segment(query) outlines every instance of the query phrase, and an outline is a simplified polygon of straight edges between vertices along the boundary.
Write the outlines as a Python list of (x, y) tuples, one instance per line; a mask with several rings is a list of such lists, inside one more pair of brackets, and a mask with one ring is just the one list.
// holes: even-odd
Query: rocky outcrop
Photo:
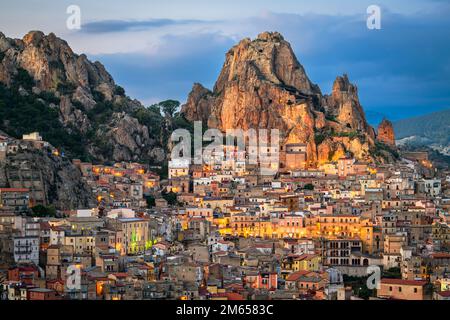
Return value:
[[(306, 143), (308, 152), (308, 162), (312, 166), (349, 154), (368, 161), (377, 160), (372, 151), (376, 137), (375, 131), (367, 122), (359, 100), (356, 86), (351, 83), (346, 75), (337, 77), (331, 95), (323, 95), (319, 87), (310, 81), (303, 66), (297, 60), (289, 43), (278, 33), (264, 32), (254, 40), (244, 39), (228, 52), (221, 72), (212, 91), (196, 83), (181, 111), (188, 121), (201, 120), (210, 127), (225, 130), (231, 128), (248, 129), (252, 128), (279, 129), (282, 136), (282, 143)], [(46, 35), (37, 30), (26, 34), (23, 39), (9, 39), (0, 33), (0, 81), (8, 86), (17, 86), (15, 78), (25, 70), (34, 81), (32, 89), (21, 85), (16, 89), (21, 96), (32, 94), (51, 92), (55, 97), (47, 107), (57, 108), (60, 121), (68, 132), (74, 132), (86, 138), (85, 147), (93, 161), (128, 161), (135, 160), (161, 162), (165, 160), (167, 147), (167, 130), (162, 134), (150, 134), (162, 121), (148, 121), (148, 114), (143, 115), (143, 106), (137, 101), (126, 97), (122, 89), (116, 85), (101, 63), (89, 61), (85, 55), (76, 55), (64, 40), (59, 39), (53, 34)]]
[(52, 33), (46, 36), (42, 31), (32, 31), (25, 35), (22, 40), (13, 40), (15, 44), (12, 49), (14, 51), (8, 55), (16, 65), (28, 71), (32, 77), (36, 80), (37, 87), (43, 90), (56, 90), (60, 84), (71, 84), (76, 88), (80, 87), (85, 89), (90, 93), (93, 89), (103, 93), (107, 100), (111, 100), (114, 95), (115, 84), (112, 78), (106, 71), (102, 64), (98, 62), (91, 63), (84, 54), (80, 55), (76, 55), (64, 40), (58, 38)]
[(153, 143), (150, 139), (147, 127), (140, 125), (137, 120), (124, 113), (120, 114), (115, 114), (113, 120), (110, 125), (111, 127), (106, 133), (106, 138), (112, 141), (113, 151), (112, 159), (124, 159), (127, 161), (136, 161), (147, 156), (148, 155), (142, 154), (142, 150), (144, 150), (146, 145)]
[(66, 96), (62, 96), (60, 100), (60, 118), (61, 122), (67, 126), (72, 125), (78, 128), (82, 132), (87, 132), (90, 127), (90, 123), (88, 118), (85, 113), (73, 106), (71, 99)]
[(187, 103), (181, 108), (186, 118), (192, 121), (203, 120), (210, 127), (223, 130), (237, 128), (247, 129), (254, 128), (280, 129), (283, 143), (307, 143), (308, 162), (313, 166), (319, 163), (334, 160), (349, 153), (360, 159), (371, 161), (375, 160), (369, 151), (374, 144), (375, 134), (374, 129), (367, 123), (363, 109), (359, 101), (357, 87), (351, 83), (346, 75), (336, 78), (331, 95), (322, 95), (319, 87), (311, 82), (304, 69), (295, 56), (289, 43), (278, 33), (261, 33), (255, 40), (244, 39), (227, 53), (226, 60), (212, 92), (195, 83)]
[(189, 94), (186, 106), (191, 106), (186, 108), (182, 111), (185, 113), (187, 119), (192, 119), (199, 120), (206, 123), (211, 112), (211, 108), (213, 100), (212, 92), (201, 85), (202, 84), (195, 83), (190, 94)]
[(326, 105), (325, 107), (327, 115), (335, 118), (340, 124), (344, 124), (348, 129), (361, 131), (367, 133), (372, 139), (375, 137), (373, 128), (369, 126), (366, 120), (364, 111), (359, 101), (358, 90), (356, 86), (350, 83), (347, 75), (342, 76), (338, 76), (335, 81), (333, 87), (332, 94), (325, 97)]
[(26, 188), (32, 190), (32, 197), (37, 197), (47, 205), (52, 205), (59, 210), (70, 210), (84, 208), (90, 208), (95, 206), (95, 199), (90, 188), (82, 178), (81, 172), (67, 159), (60, 156), (54, 155), (50, 152), (50, 148), (35, 148), (31, 142), (27, 142), (11, 139), (9, 143), (14, 144), (18, 146), (17, 152), (8, 154), (6, 158), (0, 162), (0, 187), (15, 187)]
[(380, 123), (378, 127), (378, 131), (377, 140), (390, 146), (395, 146), (395, 135), (393, 125), (389, 120), (385, 119)]
[[(0, 33), (0, 82), (10, 87), (14, 84), (15, 78), (23, 69), (34, 79), (32, 93), (52, 92), (59, 101), (58, 109), (60, 121), (68, 131), (78, 131), (85, 137), (89, 136), (89, 142), (85, 145), (91, 159), (101, 161), (160, 160), (164, 160), (165, 156), (161, 154), (165, 146), (156, 145), (157, 139), (149, 139), (148, 134), (148, 128), (140, 124), (136, 119), (132, 117), (134, 110), (143, 107), (139, 102), (126, 97), (123, 91), (115, 83), (111, 76), (100, 62), (90, 62), (84, 54), (75, 54), (66, 42), (51, 33), (47, 35), (39, 31), (31, 31), (21, 39), (10, 39)], [(29, 94), (22, 85), (19, 89), (20, 94)]]

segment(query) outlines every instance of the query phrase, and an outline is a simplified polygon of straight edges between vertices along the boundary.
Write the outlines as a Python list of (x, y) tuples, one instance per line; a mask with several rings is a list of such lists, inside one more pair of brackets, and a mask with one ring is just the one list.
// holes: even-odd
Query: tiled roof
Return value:
[(310, 271), (302, 270), (303, 271), (298, 271), (291, 274), (287, 277), (286, 281), (295, 281), (299, 280), (302, 277), (310, 273)]
[(422, 286), (426, 284), (428, 282), (421, 280), (407, 280), (397, 279), (393, 279), (383, 278), (385, 279), (381, 279), (381, 283), (384, 284), (403, 285), (418, 286)]
[(29, 192), (29, 189), (21, 188), (0, 188), (0, 192)]

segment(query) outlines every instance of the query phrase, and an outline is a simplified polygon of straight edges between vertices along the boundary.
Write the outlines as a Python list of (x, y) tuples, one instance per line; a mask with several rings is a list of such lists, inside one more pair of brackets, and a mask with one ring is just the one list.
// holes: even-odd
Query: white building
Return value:
[(107, 213), (107, 217), (111, 219), (126, 218), (134, 218), (136, 217), (136, 213), (134, 210), (127, 208), (121, 208), (117, 209), (114, 209), (110, 211)]
[(135, 183), (130, 185), (130, 197), (134, 199), (139, 200), (143, 199), (143, 185), (139, 183)]
[(64, 244), (65, 240), (65, 231), (63, 228), (55, 226), (54, 226), (50, 228), (50, 245), (60, 245)]
[(430, 196), (435, 197), (441, 194), (441, 180), (437, 179), (423, 179), (423, 180), (419, 182), (420, 189), (422, 189), (423, 186), (423, 190), (418, 190), (421, 191)]
[(190, 161), (185, 159), (174, 159), (176, 160), (169, 161), (168, 168), (168, 175), (169, 179), (176, 177), (179, 177), (188, 176), (189, 174)]
[(39, 262), (39, 246), (40, 242), (39, 237), (33, 236), (22, 236), (20, 237), (14, 237), (14, 259), (16, 263), (33, 263), (37, 265)]
[(0, 135), (0, 160), (4, 160), (6, 158), (8, 142), (3, 140), (2, 139)]
[(24, 134), (22, 138), (22, 140), (36, 141), (40, 141), (44, 140), (42, 138), (38, 132), (34, 132), (29, 134)]
[(98, 209), (96, 208), (92, 208), (94, 209), (81, 209), (77, 210), (76, 216), (79, 218), (83, 218), (94, 217), (98, 215)]

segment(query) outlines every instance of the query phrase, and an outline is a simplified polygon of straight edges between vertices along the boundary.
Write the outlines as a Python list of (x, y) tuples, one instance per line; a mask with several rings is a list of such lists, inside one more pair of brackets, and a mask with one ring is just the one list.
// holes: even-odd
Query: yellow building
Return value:
[(239, 214), (231, 217), (231, 229), (233, 235), (247, 238), (250, 237), (254, 237), (271, 238), (276, 237), (276, 231), (277, 230), (273, 229), (272, 222), (268, 219), (266, 219), (255, 216), (243, 214)]
[(318, 255), (303, 254), (303, 255), (297, 257), (293, 259), (293, 270), (296, 271), (316, 271), (314, 272), (320, 271), (321, 259), (322, 258)]
[(320, 215), (318, 218), (316, 228), (317, 226), (316, 234), (317, 236), (334, 237), (349, 237), (351, 238), (360, 236), (360, 229), (361, 225), (359, 216), (349, 215)]
[(234, 203), (234, 200), (231, 196), (230, 198), (224, 197), (203, 197), (205, 198), (195, 199), (199, 201), (195, 204), (199, 207), (204, 208), (211, 208), (214, 210), (219, 210), (222, 212), (228, 212), (229, 208), (233, 207)]
[(111, 219), (109, 223), (112, 228), (116, 230), (122, 230), (123, 234), (122, 237), (122, 245), (123, 249), (127, 255), (134, 255), (143, 253), (147, 250), (151, 248), (152, 243), (149, 237), (149, 224), (147, 220), (140, 218), (120, 218), (116, 219)]
[(437, 222), (432, 225), (432, 237), (433, 241), (439, 245), (441, 249), (448, 248), (446, 249), (450, 248), (450, 228), (448, 224), (439, 222)]
[(73, 251), (75, 254), (92, 253), (95, 246), (95, 239), (94, 235), (90, 232), (83, 231), (79, 233), (66, 233), (64, 239), (64, 245), (73, 247)]
[(363, 253), (371, 255), (376, 254), (381, 252), (383, 248), (382, 243), (382, 234), (380, 228), (373, 225), (373, 224), (369, 219), (361, 220), (360, 231), (360, 238), (362, 242), (363, 246)]

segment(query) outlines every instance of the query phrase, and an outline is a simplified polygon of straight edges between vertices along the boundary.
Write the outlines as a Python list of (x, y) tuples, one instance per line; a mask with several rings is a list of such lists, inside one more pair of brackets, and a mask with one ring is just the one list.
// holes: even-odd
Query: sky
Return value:
[[(450, 0), (314, 0), (163, 0), (92, 1), (40, 0), (0, 0), (0, 31), (9, 37), (20, 38), (30, 30), (41, 30), (47, 33), (52, 32), (66, 40), (76, 53), (85, 53), (90, 59), (102, 62), (118, 84), (125, 88), (128, 95), (148, 105), (166, 99), (175, 99), (185, 102), (194, 82), (202, 83), (205, 87), (212, 88), (223, 64), (226, 52), (242, 38), (254, 38), (263, 31), (278, 31), (290, 42), (299, 61), (305, 68), (310, 79), (321, 87), (323, 93), (329, 93), (336, 76), (346, 73), (358, 87), (361, 102), (371, 123), (375, 124), (384, 117), (395, 120), (450, 108)], [(381, 30), (369, 30), (366, 25), (367, 9), (371, 4), (381, 7)], [(69, 16), (66, 11), (69, 5), (78, 5), (81, 11), (81, 30), (69, 30), (65, 24)]]

